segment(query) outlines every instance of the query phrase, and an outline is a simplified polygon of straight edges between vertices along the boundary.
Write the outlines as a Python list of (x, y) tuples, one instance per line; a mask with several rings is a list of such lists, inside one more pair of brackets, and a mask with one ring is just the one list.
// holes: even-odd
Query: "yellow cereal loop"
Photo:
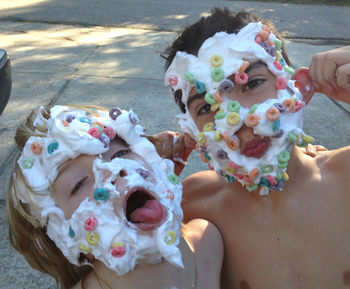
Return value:
[(176, 238), (176, 233), (174, 231), (170, 230), (166, 233), (164, 240), (168, 245), (172, 245), (175, 242)]
[(226, 119), (227, 123), (231, 125), (235, 125), (239, 123), (240, 122), (240, 118), (239, 114), (235, 112), (230, 112), (232, 113), (229, 113)]
[(228, 165), (226, 165), (225, 168), (226, 171), (233, 174), (236, 173), (237, 169), (235, 169), (231, 167)]
[(210, 123), (205, 124), (203, 128), (203, 131), (208, 132), (212, 131), (213, 130), (214, 122), (210, 122)]
[(217, 54), (215, 55), (214, 55), (210, 58), (210, 62), (212, 66), (216, 67), (220, 67), (223, 63), (223, 60), (221, 56)]
[(282, 56), (280, 52), (278, 51), (276, 51), (276, 61), (279, 62), (281, 61)]
[(125, 249), (125, 244), (122, 242), (115, 242), (112, 244), (112, 248), (119, 247), (124, 247)]
[(287, 181), (288, 179), (289, 181), (289, 177), (287, 173), (285, 171), (282, 176), (283, 180)]
[(302, 136), (302, 138), (305, 142), (310, 143), (314, 143), (315, 139), (314, 138), (310, 136), (305, 134), (305, 135)]
[(214, 137), (214, 140), (217, 141), (221, 141), (222, 139), (222, 137), (221, 132), (223, 131), (219, 130), (216, 130)]
[(91, 253), (92, 249), (91, 248), (87, 248), (84, 244), (80, 243), (78, 246), (79, 249), (87, 253)]
[(98, 234), (93, 232), (89, 232), (86, 239), (87, 239), (88, 244), (92, 246), (96, 246), (98, 244), (99, 240), (99, 236)]
[(197, 142), (201, 144), (205, 144), (207, 140), (207, 137), (205, 136), (203, 132), (202, 132), (198, 134), (196, 138)]
[(211, 111), (216, 111), (220, 106), (220, 104), (218, 103), (214, 103), (216, 104), (211, 105)]

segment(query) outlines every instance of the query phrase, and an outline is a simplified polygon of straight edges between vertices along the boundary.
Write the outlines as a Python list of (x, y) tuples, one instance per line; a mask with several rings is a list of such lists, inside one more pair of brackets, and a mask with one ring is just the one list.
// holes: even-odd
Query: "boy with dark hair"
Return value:
[(303, 154), (297, 146), (304, 147), (315, 140), (302, 131), (302, 108), (308, 103), (315, 92), (325, 92), (335, 99), (349, 102), (349, 71), (350, 49), (347, 47), (314, 56), (310, 68), (300, 68), (294, 73), (280, 38), (272, 24), (249, 12), (232, 13), (227, 9), (214, 8), (211, 15), (186, 28), (168, 49), (165, 84), (170, 86), (183, 113), (176, 117), (182, 130), (196, 140), (203, 161), (207, 162), (210, 170), (192, 175), (183, 182), (184, 190), (183, 208), (186, 221), (201, 217), (213, 223), (223, 236), (225, 254), (221, 279), (222, 288), (343, 288), (350, 285), (350, 250), (348, 244), (350, 237), (350, 202), (348, 197), (350, 152), (349, 147), (327, 152), (320, 152), (316, 158), (311, 158)]

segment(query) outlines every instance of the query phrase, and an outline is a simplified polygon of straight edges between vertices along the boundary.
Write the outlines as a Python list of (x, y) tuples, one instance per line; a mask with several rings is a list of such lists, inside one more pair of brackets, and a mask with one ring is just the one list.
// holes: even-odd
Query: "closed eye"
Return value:
[(128, 149), (124, 149), (117, 151), (111, 158), (111, 160), (115, 158), (117, 158), (121, 157), (130, 152), (130, 150)]
[(85, 182), (88, 177), (89, 176), (86, 176), (77, 183), (76, 184), (72, 190), (71, 191), (70, 195), (72, 196), (79, 192), (83, 187)]

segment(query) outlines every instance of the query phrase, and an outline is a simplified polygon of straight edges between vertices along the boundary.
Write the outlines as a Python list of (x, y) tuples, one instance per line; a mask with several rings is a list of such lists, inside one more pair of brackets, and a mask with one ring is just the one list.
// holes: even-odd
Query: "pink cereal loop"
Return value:
[(280, 90), (286, 89), (287, 85), (287, 79), (283, 77), (280, 77), (276, 80), (275, 87)]
[(277, 70), (282, 70), (283, 68), (280, 62), (276, 61), (275, 60), (274, 65)]
[(224, 99), (224, 98), (221, 92), (219, 90), (213, 94), (213, 99), (218, 103), (222, 103)]
[(261, 37), (262, 41), (267, 41), (270, 35), (271, 34), (266, 31), (262, 30), (258, 33), (257, 37), (258, 36)]
[(277, 120), (278, 119), (280, 114), (279, 110), (275, 107), (271, 107), (266, 111), (265, 115), (268, 120), (273, 121)]
[(295, 112), (296, 112), (300, 111), (303, 107), (303, 105), (301, 101), (299, 100), (298, 99), (295, 103)]
[(126, 251), (125, 247), (121, 246), (117, 246), (119, 247), (114, 247), (112, 250), (111, 255), (114, 257), (121, 257), (125, 255)]
[(293, 111), (295, 107), (295, 101), (291, 99), (287, 99), (283, 101), (283, 105), (287, 108), (288, 108), (289, 111)]
[(248, 126), (250, 127), (254, 127), (258, 125), (260, 120), (260, 117), (258, 115), (254, 114), (251, 114), (247, 116), (246, 121), (245, 121)]
[(240, 142), (236, 139), (231, 139), (231, 142), (227, 144), (229, 148), (230, 149), (234, 151), (238, 149), (239, 149), (240, 145)]
[(243, 180), (250, 183), (251, 181), (250, 177), (248, 175), (244, 175), (243, 178)]
[(275, 178), (271, 175), (267, 175), (266, 177), (271, 184), (271, 185), (275, 186), (277, 183), (277, 179)]
[(234, 177), (235, 177), (242, 180), (243, 179), (243, 175), (238, 173), (234, 173)]
[(98, 220), (94, 217), (91, 217), (87, 219), (84, 224), (84, 227), (86, 231), (91, 231), (95, 229), (96, 228), (98, 224)]
[(101, 136), (101, 132), (100, 129), (97, 128), (97, 127), (93, 127), (88, 130), (88, 134), (95, 138), (99, 138)]
[(115, 133), (112, 127), (108, 127), (104, 129), (103, 132), (109, 139), (114, 139), (115, 135)]
[(42, 149), (41, 145), (37, 142), (33, 142), (31, 145), (31, 149), (33, 153), (33, 154), (38, 155), (41, 153)]
[(248, 81), (248, 76), (247, 74), (243, 72), (244, 73), (236, 73), (235, 76), (235, 82), (239, 84), (246, 84)]
[(210, 170), (214, 170), (214, 168), (209, 164), (211, 163), (208, 163), (208, 167)]
[(262, 42), (262, 40), (260, 36), (258, 36), (255, 38), (255, 42), (258, 44), (261, 44)]
[(247, 68), (250, 64), (249, 61), (244, 61), (238, 71), (239, 74), (243, 73)]
[(232, 161), (230, 161), (229, 163), (228, 161), (228, 166), (237, 170), (241, 167), (240, 166)]
[(169, 78), (169, 82), (172, 86), (176, 86), (178, 83), (178, 77), (174, 76), (170, 76)]
[(249, 172), (249, 177), (251, 180), (255, 180), (259, 175), (260, 174), (260, 170), (257, 168), (255, 168)]

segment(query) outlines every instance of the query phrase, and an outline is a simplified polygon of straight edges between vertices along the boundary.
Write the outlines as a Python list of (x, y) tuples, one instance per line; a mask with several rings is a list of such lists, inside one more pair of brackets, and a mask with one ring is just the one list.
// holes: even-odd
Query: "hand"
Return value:
[(350, 103), (350, 45), (342, 48), (332, 50), (314, 55), (309, 68), (309, 75), (312, 87), (318, 92), (325, 94), (333, 98), (333, 99), (345, 102)]
[[(188, 134), (181, 135), (177, 132), (166, 131), (161, 133), (157, 134), (152, 137), (147, 137), (155, 146), (160, 156), (174, 161), (175, 165), (175, 174), (178, 175), (182, 172), (186, 165), (187, 160), (189, 156), (193, 149), (195, 149), (196, 141), (191, 138)], [(174, 145), (174, 137), (178, 138)]]
[(304, 147), (301, 148), (301, 149), (303, 153), (312, 157), (316, 157), (317, 156), (317, 152), (322, 151), (328, 151), (328, 149), (323, 146), (319, 145), (313, 145), (309, 144), (308, 146)]

